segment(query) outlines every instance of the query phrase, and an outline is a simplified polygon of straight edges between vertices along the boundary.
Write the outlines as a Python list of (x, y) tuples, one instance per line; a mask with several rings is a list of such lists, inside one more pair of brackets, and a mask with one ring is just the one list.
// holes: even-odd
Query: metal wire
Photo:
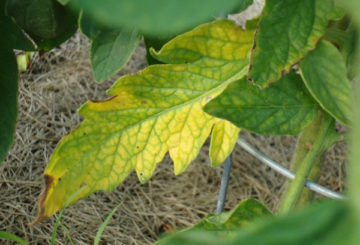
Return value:
[(232, 162), (232, 154), (230, 154), (228, 158), (225, 160), (224, 165), (221, 181), (219, 195), (217, 203), (217, 205), (215, 213), (218, 214), (222, 212), (223, 212), (226, 199), (227, 192), (229, 179), (230, 175), (231, 168)]
[[(239, 137), (237, 141), (237, 144), (249, 153), (255, 157), (263, 163), (282, 175), (292, 180), (295, 178), (295, 173), (284, 167), (278, 163), (274, 161), (265, 155), (243, 139), (243, 138)], [(323, 195), (330, 198), (337, 199), (345, 199), (344, 195), (326, 188), (318, 184), (311, 181), (307, 180), (305, 184), (306, 187), (315, 192)]]

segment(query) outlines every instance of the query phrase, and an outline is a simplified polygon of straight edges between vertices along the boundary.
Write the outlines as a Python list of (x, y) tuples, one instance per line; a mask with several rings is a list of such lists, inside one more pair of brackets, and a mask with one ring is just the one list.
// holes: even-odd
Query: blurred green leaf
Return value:
[(29, 245), (28, 243), (19, 237), (13, 234), (7, 232), (1, 231), (0, 232), (0, 239), (3, 239), (12, 241), (22, 245)]
[[(182, 234), (186, 233), (190, 233), (194, 231), (211, 231), (212, 235), (220, 236), (229, 239), (231, 234), (236, 234), (230, 232), (240, 228), (241, 227), (245, 226), (261, 217), (271, 217), (272, 215), (268, 208), (258, 201), (254, 199), (249, 199), (244, 201), (243, 201), (236, 207), (233, 210), (214, 215), (208, 215), (197, 224), (190, 228), (180, 232), (178, 232)], [(168, 244), (165, 239), (160, 241), (155, 244), (158, 245)]]
[(259, 134), (286, 135), (295, 135), (301, 131), (305, 126), (315, 119), (319, 108), (316, 102), (307, 91), (299, 75), (292, 72), (271, 86), (262, 90), (257, 87), (252, 85), (244, 78), (229, 85), (225, 91), (206, 105), (204, 109), (208, 114), (228, 120), (237, 126)]
[(69, 8), (60, 4), (60, 3), (55, 0), (8, 0), (6, 8), (7, 14), (13, 17), (18, 25), (33, 39), (38, 46), (38, 49), (48, 50), (60, 44), (72, 36), (77, 29), (77, 14), (69, 10)]
[(134, 29), (125, 29), (127, 28), (108, 30), (101, 25), (82, 12), (80, 22), (80, 27), (83, 33), (92, 40), (90, 55), (91, 63), (94, 77), (96, 81), (103, 81), (109, 78), (124, 67), (137, 47), (141, 37), (140, 33)]
[(251, 5), (253, 4), (253, 0), (243, 0), (239, 2), (237, 7), (233, 9), (235, 10), (233, 11), (231, 12), (233, 13), (239, 13), (245, 10)]
[(241, 231), (237, 236), (230, 244), (248, 244), (246, 245), (259, 244), (275, 245), (282, 244), (301, 245), (305, 244), (328, 245), (336, 245), (343, 244), (354, 245), (353, 235), (354, 221), (350, 210), (346, 203), (342, 202), (329, 201), (312, 206), (309, 208), (289, 215), (266, 221), (262, 221)]
[(249, 72), (249, 78), (253, 80), (255, 84), (263, 88), (268, 86), (272, 83), (278, 81), (284, 73), (289, 72), (292, 66), (301, 60), (310, 50), (314, 49), (318, 41), (324, 33), (330, 20), (339, 18), (343, 15), (343, 11), (337, 7), (333, 0), (267, 0), (265, 6), (256, 36), (254, 49), (252, 53), (251, 64), (251, 68)]
[(231, 236), (221, 238), (208, 231), (199, 231), (179, 233), (164, 239), (161, 245), (178, 245), (182, 244), (193, 245), (217, 244), (232, 245), (246, 244), (247, 245), (335, 245), (353, 245), (357, 244), (354, 231), (357, 229), (354, 225), (354, 221), (351, 210), (345, 202), (326, 201), (312, 206), (306, 209), (284, 216), (256, 221), (241, 229), (236, 231), (230, 231)]
[(325, 110), (336, 119), (345, 124), (349, 124), (349, 117), (351, 113), (351, 98), (352, 90), (350, 82), (347, 77), (347, 72), (344, 60), (337, 48), (327, 41), (321, 41), (315, 50), (309, 53), (300, 63), (300, 71), (304, 82), (309, 91), (322, 107)]
[(106, 29), (107, 28), (97, 22), (87, 14), (82, 11), (81, 12), (79, 19), (79, 25), (81, 32), (85, 35), (90, 39), (92, 39), (99, 35), (102, 29)]
[(31, 51), (35, 50), (35, 47), (32, 42), (28, 39), (20, 28), (12, 21), (10, 17), (2, 15), (0, 15), (0, 45), (4, 48), (13, 49), (17, 49), (27, 51)]
[(238, 8), (242, 5), (246, 6), (249, 0), (229, 0), (225, 1), (217, 0), (153, 0), (94, 0), (90, 1), (86, 0), (75, 0), (70, 2), (81, 8), (99, 22), (111, 27), (123, 28), (124, 27), (137, 29), (143, 34), (155, 36), (160, 34), (171, 35), (182, 32), (187, 29), (209, 20), (220, 15), (223, 11), (226, 13)]
[(197, 224), (185, 231), (192, 230), (201, 230), (214, 231), (225, 232), (230, 230), (234, 230), (247, 225), (260, 217), (268, 216), (272, 216), (271, 212), (265, 205), (258, 201), (254, 199), (250, 199), (243, 201), (236, 207), (231, 211), (213, 215), (208, 215)]
[(56, 0), (63, 5), (67, 5), (71, 0)]
[[(360, 106), (359, 108), (360, 100), (360, 71), (359, 66), (355, 69), (355, 75), (353, 80), (354, 88), (354, 94), (352, 107), (353, 111), (352, 117), (353, 127), (350, 135), (351, 139), (351, 143), (349, 149), (349, 156), (350, 162), (348, 174), (349, 200), (351, 202), (357, 222), (355, 226), (356, 228), (357, 240), (355, 241), (360, 241), (360, 194), (359, 190), (360, 182), (360, 161), (359, 163), (360, 155), (359, 147), (360, 143)], [(347, 9), (353, 19), (358, 32), (360, 34), (360, 17), (359, 13), (360, 9), (360, 1), (356, 0), (338, 0), (338, 2), (344, 5)], [(357, 48), (354, 57), (354, 64), (360, 64), (360, 37), (356, 41)]]
[(17, 116), (17, 104), (18, 88), (17, 84), (18, 78), (18, 74), (16, 58), (13, 51), (10, 49), (0, 46), (0, 163), (4, 160), (10, 147), (12, 144), (15, 131), (15, 127)]

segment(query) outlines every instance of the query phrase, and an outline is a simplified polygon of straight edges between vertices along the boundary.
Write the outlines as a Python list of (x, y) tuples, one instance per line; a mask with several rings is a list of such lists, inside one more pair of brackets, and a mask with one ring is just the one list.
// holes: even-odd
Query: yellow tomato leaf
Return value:
[(240, 130), (240, 129), (231, 123), (227, 121), (223, 120), (219, 120), (219, 121), (213, 128), (211, 139), (210, 149), (209, 153), (212, 166), (215, 167), (223, 163), (226, 158), (232, 151), (236, 143)]
[[(196, 37), (197, 32), (202, 30), (202, 39), (198, 42), (207, 42), (206, 36), (215, 43), (214, 47), (223, 48), (215, 42), (223, 43), (229, 41), (226, 50), (219, 51), (218, 49), (208, 50), (207, 54), (191, 62), (185, 61), (181, 64), (166, 64), (150, 66), (137, 74), (124, 76), (118, 80), (108, 92), (113, 97), (105, 101), (99, 102), (86, 102), (78, 112), (86, 118), (78, 128), (62, 139), (52, 156), (44, 175), (48, 181), (47, 188), (40, 198), (38, 221), (50, 216), (63, 207), (70, 194), (75, 192), (84, 185), (89, 186), (74, 199), (75, 201), (99, 190), (105, 190), (110, 191), (117, 187), (128, 175), (131, 171), (135, 170), (141, 182), (145, 182), (152, 176), (156, 166), (168, 151), (174, 163), (175, 174), (181, 174), (196, 156), (210, 133), (214, 124), (222, 121), (205, 113), (202, 108), (206, 103), (224, 90), (228, 84), (244, 76), (248, 68), (248, 56), (252, 43), (253, 29), (243, 30), (230, 21), (223, 20), (202, 25), (183, 35)], [(222, 153), (217, 159), (225, 159), (225, 152), (230, 152), (232, 147), (230, 140), (225, 137), (222, 144), (212, 144), (213, 151)], [(175, 52), (180, 57), (182, 51), (171, 45), (167, 45), (161, 52), (170, 54)], [(213, 135), (222, 134), (216, 126)], [(230, 37), (227, 33), (236, 31), (236, 35)], [(223, 152), (216, 148), (225, 146)], [(181, 41), (181, 37), (169, 43)], [(212, 53), (222, 54), (226, 59)], [(248, 49), (242, 49), (245, 44)]]

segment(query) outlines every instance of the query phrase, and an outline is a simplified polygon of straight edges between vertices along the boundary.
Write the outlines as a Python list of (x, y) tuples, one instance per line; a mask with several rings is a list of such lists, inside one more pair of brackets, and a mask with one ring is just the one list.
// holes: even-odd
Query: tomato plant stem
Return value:
[[(281, 214), (286, 213), (295, 207), (302, 193), (305, 182), (309, 175), (321, 156), (335, 141), (336, 136), (334, 132), (334, 120), (324, 113), (320, 112), (315, 120), (308, 126), (304, 129), (297, 144), (294, 164), (299, 166), (294, 180), (290, 185), (288, 190), (280, 207), (279, 212)], [(298, 163), (300, 160), (301, 164)]]

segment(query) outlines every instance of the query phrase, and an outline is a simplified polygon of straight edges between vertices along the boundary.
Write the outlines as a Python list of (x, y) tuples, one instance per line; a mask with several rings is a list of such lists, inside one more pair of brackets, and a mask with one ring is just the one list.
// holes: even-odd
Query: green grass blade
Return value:
[(53, 230), (51, 242), (51, 245), (55, 245), (56, 232), (57, 232), (58, 227), (60, 224), (62, 215), (65, 209), (78, 194), (84, 190), (88, 186), (84, 186), (78, 190), (70, 196), (68, 200), (66, 202), (63, 209), (61, 210), (59, 215), (57, 219)]
[(66, 236), (67, 237), (70, 244), (73, 245), (74, 245), (73, 241), (72, 240), (68, 230), (64, 225), (60, 223), (61, 227), (65, 232)]
[(4, 238), (2, 239), (13, 241), (18, 243), (22, 245), (29, 245), (29, 243), (17, 236), (13, 234), (7, 232), (1, 231), (0, 232), (0, 238)]
[(101, 236), (105, 228), (112, 217), (117, 210), (118, 208), (121, 204), (119, 204), (119, 205), (115, 207), (112, 211), (107, 217), (103, 223), (101, 225), (98, 230), (94, 241), (94, 245), (98, 245), (100, 241)]

